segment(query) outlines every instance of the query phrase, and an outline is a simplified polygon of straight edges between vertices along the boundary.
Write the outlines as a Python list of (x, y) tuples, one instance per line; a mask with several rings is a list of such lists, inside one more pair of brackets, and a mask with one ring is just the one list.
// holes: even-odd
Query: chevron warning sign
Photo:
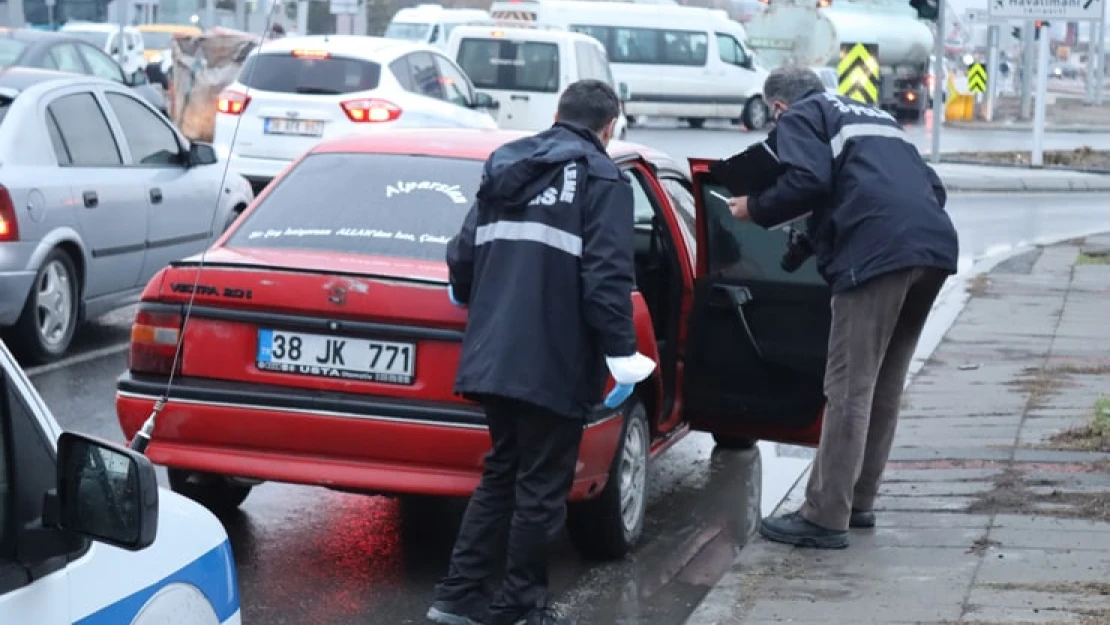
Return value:
[(841, 45), (841, 57), (838, 64), (838, 94), (865, 104), (877, 104), (879, 99), (879, 92), (881, 84), (881, 75), (878, 57), (878, 44), (850, 43)]
[(975, 62), (969, 68), (967, 72), (967, 83), (969, 91), (975, 93), (985, 93), (987, 89), (988, 75), (984, 66), (980, 62)]

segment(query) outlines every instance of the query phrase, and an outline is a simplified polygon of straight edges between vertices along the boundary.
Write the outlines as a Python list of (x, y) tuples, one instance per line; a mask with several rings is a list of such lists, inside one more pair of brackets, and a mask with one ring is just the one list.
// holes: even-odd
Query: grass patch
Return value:
[(1110, 265), (1110, 255), (1104, 255), (1100, 254), (1098, 255), (1081, 252), (1076, 263), (1078, 265)]
[(1106, 452), (1110, 450), (1110, 396), (1106, 396), (1096, 400), (1091, 421), (1087, 426), (1066, 431), (1052, 436), (1049, 440), (1053, 446), (1069, 449)]

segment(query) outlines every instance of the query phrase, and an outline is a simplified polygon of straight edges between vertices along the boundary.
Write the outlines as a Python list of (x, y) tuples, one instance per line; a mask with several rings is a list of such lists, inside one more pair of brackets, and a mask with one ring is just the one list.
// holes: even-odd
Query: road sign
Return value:
[(991, 18), (1003, 18), (1028, 20), (1091, 21), (1101, 20), (1104, 9), (1103, 0), (988, 0), (988, 10)]
[(334, 15), (347, 14), (357, 14), (359, 10), (359, 0), (329, 0), (330, 13)]
[(881, 81), (881, 73), (878, 57), (878, 44), (850, 43), (841, 45), (841, 56), (838, 66), (838, 94), (865, 104), (878, 104)]
[(975, 93), (985, 93), (987, 89), (988, 74), (986, 69), (980, 62), (975, 62), (967, 69), (967, 82), (969, 91)]

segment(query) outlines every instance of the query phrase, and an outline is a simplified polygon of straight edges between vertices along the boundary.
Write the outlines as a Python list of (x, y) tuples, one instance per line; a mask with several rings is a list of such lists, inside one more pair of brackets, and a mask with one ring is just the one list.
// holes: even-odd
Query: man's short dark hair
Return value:
[(557, 115), (559, 120), (581, 125), (599, 134), (606, 126), (620, 115), (620, 100), (611, 86), (599, 80), (585, 79), (572, 83), (565, 89), (558, 102)]
[(768, 105), (775, 100), (781, 101), (788, 105), (794, 104), (814, 91), (825, 91), (825, 85), (819, 76), (809, 68), (793, 66), (785, 66), (773, 70), (766, 79), (763, 88), (764, 100)]

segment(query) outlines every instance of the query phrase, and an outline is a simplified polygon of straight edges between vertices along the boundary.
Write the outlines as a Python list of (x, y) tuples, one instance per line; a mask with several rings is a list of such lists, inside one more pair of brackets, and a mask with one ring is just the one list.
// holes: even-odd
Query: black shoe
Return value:
[(849, 523), (849, 527), (854, 528), (873, 528), (876, 524), (876, 514), (872, 511), (868, 511), (852, 509)]
[(471, 599), (455, 601), (436, 600), (425, 615), (428, 620), (441, 625), (487, 625), (489, 621), (485, 598), (477, 596)]
[(848, 535), (846, 531), (837, 531), (824, 528), (810, 522), (803, 517), (799, 511), (776, 517), (768, 517), (762, 520), (760, 526), (760, 534), (769, 540), (804, 547), (811, 547), (821, 549), (842, 549), (848, 547)]
[(516, 622), (514, 625), (574, 625), (570, 620), (559, 616), (552, 608), (538, 608)]

